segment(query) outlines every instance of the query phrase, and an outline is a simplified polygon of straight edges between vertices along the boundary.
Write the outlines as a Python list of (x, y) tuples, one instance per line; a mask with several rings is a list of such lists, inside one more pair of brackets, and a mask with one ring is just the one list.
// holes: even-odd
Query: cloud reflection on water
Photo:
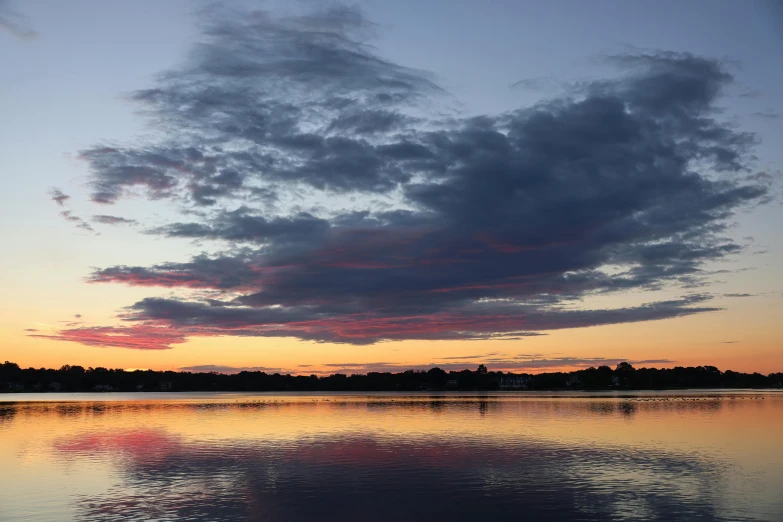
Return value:
[[(563, 442), (493, 436), (494, 423), (535, 421), (531, 416), (545, 412), (559, 416), (623, 416), (661, 411), (702, 415), (719, 412), (724, 401), (709, 398), (688, 400), (554, 401), (519, 410), (513, 402), (486, 398), (464, 398), (464, 402), (382, 399), (328, 404), (326, 413), (360, 425), (346, 433), (334, 434), (318, 431), (295, 438), (248, 438), (196, 440), (158, 428), (133, 428), (116, 431), (78, 433), (55, 441), (53, 449), (63, 459), (110, 459), (116, 469), (120, 481), (101, 495), (80, 497), (76, 502), (80, 520), (355, 520), (471, 520), (522, 516), (534, 520), (725, 520), (716, 508), (729, 465), (721, 460), (657, 448), (625, 448), (608, 445), (582, 446)], [(490, 420), (485, 438), (472, 426), (463, 438), (439, 436), (436, 430), (395, 437), (361, 429), (361, 419), (386, 418), (407, 414), (445, 416), (459, 424), (470, 411)], [(281, 409), (303, 409), (313, 414), (325, 404), (278, 403), (161, 404), (163, 410), (193, 414), (224, 412), (243, 416), (246, 423), (274, 422)], [(104, 404), (100, 411), (127, 415), (127, 404)], [(131, 411), (150, 413), (149, 405), (136, 405)]]
[(713, 507), (714, 484), (720, 481), (721, 464), (680, 456), (639, 451), (628, 453), (550, 445), (522, 440), (517, 446), (499, 445), (491, 441), (458, 442), (430, 440), (394, 443), (360, 435), (347, 439), (312, 439), (286, 446), (262, 441), (213, 444), (183, 441), (154, 430), (139, 430), (62, 442), (57, 448), (62, 454), (91, 456), (103, 452), (115, 459), (124, 483), (100, 496), (78, 500), (81, 520), (297, 520), (410, 519), (410, 513), (417, 513), (419, 520), (451, 519), (465, 520), (525, 514), (533, 519), (590, 520), (618, 520), (638, 517), (665, 520), (720, 519)]
[(775, 434), (783, 427), (783, 395), (741, 392), (654, 393), (625, 397), (549, 397), (508, 394), (424, 394), (208, 395), (168, 394), (169, 400), (122, 401), (123, 393), (104, 401), (13, 403), (0, 405), (0, 464), (7, 473), (0, 477), (0, 520), (200, 520), (279, 521), (302, 520), (472, 520), (502, 518), (541, 520), (778, 520), (783, 508), (775, 499), (783, 481)]

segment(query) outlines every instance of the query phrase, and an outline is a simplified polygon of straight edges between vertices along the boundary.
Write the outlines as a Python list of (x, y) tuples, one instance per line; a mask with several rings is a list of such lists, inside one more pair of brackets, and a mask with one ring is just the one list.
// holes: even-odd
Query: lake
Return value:
[(195, 394), (0, 394), (0, 521), (303, 521), (318, 520), (417, 521), (540, 520), (783, 521), (783, 393), (777, 391), (724, 391), (620, 393), (264, 394)]

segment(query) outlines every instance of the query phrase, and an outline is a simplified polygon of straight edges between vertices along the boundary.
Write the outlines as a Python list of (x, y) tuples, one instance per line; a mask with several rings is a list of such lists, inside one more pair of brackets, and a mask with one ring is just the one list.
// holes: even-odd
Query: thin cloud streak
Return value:
[(178, 368), (178, 371), (196, 373), (213, 373), (234, 374), (244, 372), (250, 372), (279, 373), (283, 374), (290, 373), (292, 372), (283, 368), (257, 366), (235, 367), (223, 365), (208, 365), (203, 365), (187, 366)]
[(136, 220), (124, 218), (123, 217), (108, 215), (93, 215), (92, 220), (97, 223), (109, 225), (133, 225), (138, 224)]
[(67, 221), (75, 224), (77, 228), (80, 228), (89, 232), (94, 233), (96, 232), (89, 223), (83, 219), (75, 215), (69, 210), (60, 211), (60, 215)]
[[(657, 364), (672, 364), (676, 361), (667, 359), (635, 360), (624, 358), (613, 358), (597, 357), (589, 358), (567, 357), (549, 358), (521, 359), (517, 358), (499, 359), (490, 358), (465, 362), (432, 362), (424, 364), (413, 364), (386, 362), (348, 363), (329, 363), (318, 365), (299, 365), (299, 369), (287, 370), (280, 368), (254, 367), (237, 367), (217, 365), (206, 365), (180, 368), (180, 371), (197, 371), (233, 374), (245, 371), (259, 371), (267, 373), (286, 373), (302, 375), (317, 375), (322, 376), (336, 374), (399, 373), (412, 370), (419, 371), (427, 371), (433, 368), (439, 368), (446, 371), (461, 371), (467, 369), (472, 370), (480, 364), (486, 365), (490, 371), (521, 372), (530, 372), (537, 373), (542, 371), (583, 369), (607, 365), (613, 367), (622, 362), (628, 362), (634, 365)], [(459, 359), (459, 357), (448, 358)]]
[(39, 33), (34, 30), (30, 27), (28, 19), (24, 15), (13, 9), (11, 0), (0, 0), (0, 31), (4, 31), (22, 40), (32, 40), (38, 37)]

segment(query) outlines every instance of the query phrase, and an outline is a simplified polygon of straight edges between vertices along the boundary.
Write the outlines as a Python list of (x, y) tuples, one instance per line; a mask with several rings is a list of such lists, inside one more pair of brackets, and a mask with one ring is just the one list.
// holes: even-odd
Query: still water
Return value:
[(748, 520), (783, 521), (783, 394), (779, 392), (721, 392), (610, 394), (309, 394), (70, 394), (0, 395), (0, 450), (0, 521), (255, 521), (365, 520), (376, 521), (579, 520), (588, 521), (633, 520)]

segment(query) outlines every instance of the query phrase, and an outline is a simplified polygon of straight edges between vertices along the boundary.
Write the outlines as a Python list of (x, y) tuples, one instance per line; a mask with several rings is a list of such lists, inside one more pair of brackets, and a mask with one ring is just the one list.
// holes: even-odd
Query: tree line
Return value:
[(511, 389), (549, 390), (564, 389), (587, 390), (618, 389), (738, 388), (783, 388), (783, 373), (762, 374), (721, 371), (713, 366), (661, 368), (635, 368), (625, 361), (613, 368), (602, 366), (568, 372), (556, 372), (533, 374), (490, 371), (482, 364), (475, 370), (448, 371), (435, 367), (428, 370), (410, 370), (398, 373), (378, 372), (348, 375), (340, 373), (326, 376), (309, 376), (245, 371), (234, 374), (140, 370), (130, 371), (65, 365), (58, 369), (20, 368), (17, 364), (6, 361), (0, 368), (0, 390), (7, 392), (172, 391), (405, 391), (428, 390), (488, 390)]

